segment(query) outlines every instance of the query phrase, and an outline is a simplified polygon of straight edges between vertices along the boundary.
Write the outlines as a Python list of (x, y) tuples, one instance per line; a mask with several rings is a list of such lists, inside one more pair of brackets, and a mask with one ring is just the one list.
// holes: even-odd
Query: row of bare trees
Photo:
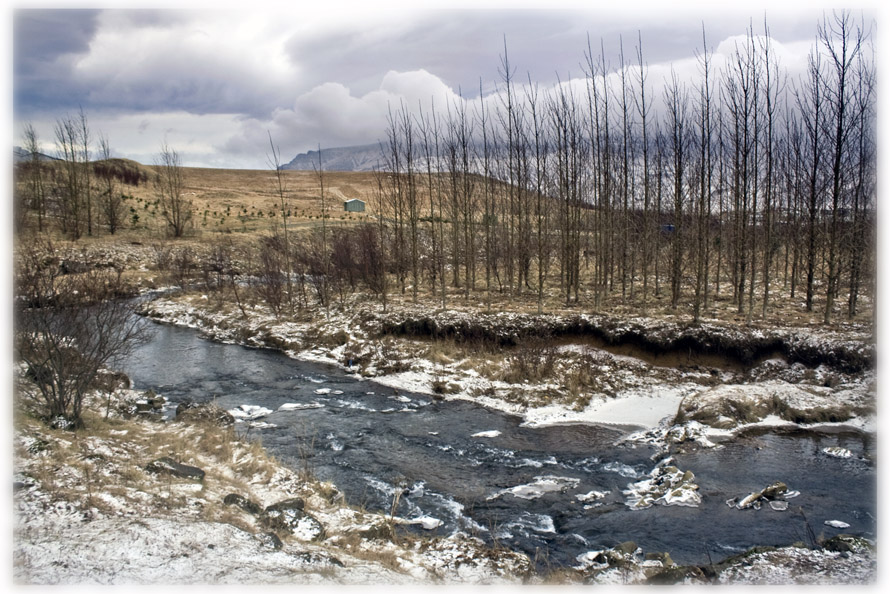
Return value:
[(847, 297), (846, 312), (854, 317), (864, 290), (873, 294), (875, 201), (875, 61), (866, 29), (848, 12), (837, 12), (821, 21), (804, 76), (789, 79), (765, 22), (761, 35), (750, 28), (729, 56), (716, 61), (703, 30), (697, 77), (686, 81), (673, 69), (658, 98), (649, 80), (641, 38), (636, 45), (636, 64), (626, 63), (622, 43), (618, 68), (610, 69), (603, 46), (596, 55), (588, 43), (583, 84), (570, 80), (544, 92), (533, 81), (519, 86), (505, 44), (496, 99), (457, 100), (444, 108), (401, 105), (391, 112), (378, 181), (378, 235), (386, 248), (384, 257), (400, 291), (416, 300), (423, 286), (447, 307), (447, 284), (468, 298), (482, 292), (490, 308), (492, 292), (535, 297), (541, 312), (547, 285), (557, 286), (565, 304), (578, 303), (583, 293), (599, 308), (609, 296), (642, 307), (663, 296), (673, 308), (690, 306), (695, 322), (718, 299), (728, 299), (745, 319), (767, 315), (778, 290), (793, 297), (806, 292), (806, 311), (813, 311), (819, 296), (827, 324), (842, 293)]
[(57, 120), (54, 127), (56, 158), (49, 158), (41, 152), (41, 143), (34, 126), (28, 122), (23, 130), (23, 148), (27, 157), (17, 165), (14, 199), (14, 226), (17, 233), (23, 232), (31, 218), (36, 222), (36, 232), (57, 228), (70, 239), (76, 240), (84, 235), (93, 236), (105, 231), (113, 235), (127, 224), (127, 209), (125, 203), (127, 186), (134, 186), (151, 181), (158, 197), (160, 211), (170, 235), (181, 238), (193, 225), (193, 205), (185, 194), (185, 181), (180, 157), (176, 150), (164, 142), (156, 159), (154, 175), (150, 176), (136, 165), (113, 158), (109, 138), (100, 132), (95, 141), (86, 114), (81, 109), (76, 116), (67, 115)]

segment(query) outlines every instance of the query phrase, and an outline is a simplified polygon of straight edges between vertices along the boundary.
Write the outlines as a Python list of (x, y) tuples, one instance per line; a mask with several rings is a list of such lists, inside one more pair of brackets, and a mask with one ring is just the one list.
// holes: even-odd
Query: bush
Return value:
[(85, 265), (86, 270), (75, 274), (63, 274), (60, 267), (44, 254), (53, 252), (51, 245), (41, 249), (33, 244), (20, 250), (16, 273), (16, 295), (14, 317), (14, 345), (16, 358), (27, 365), (27, 375), (35, 385), (46, 408), (46, 417), (60, 426), (80, 426), (83, 400), (86, 392), (94, 388), (100, 371), (118, 357), (126, 354), (143, 336), (144, 325), (134, 312), (134, 303), (123, 298), (132, 294), (121, 278), (121, 271), (112, 269), (96, 269)]

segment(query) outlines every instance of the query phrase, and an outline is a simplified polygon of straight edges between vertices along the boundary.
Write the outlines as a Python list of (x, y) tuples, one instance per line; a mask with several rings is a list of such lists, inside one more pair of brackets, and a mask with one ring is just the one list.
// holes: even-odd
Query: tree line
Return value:
[(491, 305), (492, 293), (534, 297), (541, 312), (548, 283), (558, 287), (565, 305), (577, 303), (585, 293), (599, 309), (609, 296), (645, 309), (653, 296), (663, 296), (673, 309), (689, 307), (696, 322), (717, 298), (729, 299), (746, 320), (767, 315), (779, 288), (792, 298), (805, 295), (806, 310), (812, 312), (820, 298), (824, 323), (829, 323), (842, 296), (848, 317), (856, 316), (862, 294), (874, 295), (876, 168), (874, 53), (866, 30), (849, 12), (837, 12), (821, 20), (805, 74), (791, 80), (780, 60), (766, 21), (761, 34), (750, 27), (727, 59), (716, 65), (703, 28), (696, 80), (683, 80), (673, 67), (660, 95), (654, 95), (640, 36), (632, 60), (626, 57), (621, 43), (619, 67), (610, 69), (602, 42), (597, 53), (589, 43), (585, 52), (583, 85), (568, 82), (543, 90), (529, 78), (519, 83), (505, 43), (495, 101), (482, 96), (473, 102), (460, 98), (445, 107), (401, 104), (390, 110), (377, 186), (378, 234), (383, 258), (398, 290), (416, 300), (424, 290), (447, 306), (448, 288)]

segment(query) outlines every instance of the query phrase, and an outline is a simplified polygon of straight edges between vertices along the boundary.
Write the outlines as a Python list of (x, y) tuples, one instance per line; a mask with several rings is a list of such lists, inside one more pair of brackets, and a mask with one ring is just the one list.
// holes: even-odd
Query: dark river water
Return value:
[[(536, 428), (522, 427), (519, 418), (463, 401), (442, 401), (356, 379), (337, 367), (293, 360), (280, 353), (207, 341), (192, 330), (151, 324), (151, 340), (134, 352), (121, 366), (138, 389), (152, 389), (172, 402), (213, 400), (227, 410), (246, 403), (274, 411), (261, 420), (276, 427), (249, 430), (273, 455), (296, 469), (309, 468), (319, 479), (334, 481), (349, 503), (389, 514), (397, 488), (401, 494), (396, 514), (409, 519), (434, 518), (442, 523), (432, 530), (412, 528), (425, 534), (449, 534), (457, 530), (527, 553), (541, 567), (571, 565), (577, 555), (633, 540), (646, 551), (667, 551), (679, 564), (705, 564), (757, 545), (785, 545), (808, 540), (808, 529), (828, 537), (841, 532), (876, 537), (876, 468), (864, 458), (875, 456), (875, 440), (857, 434), (766, 434), (743, 438), (717, 449), (675, 456), (676, 466), (695, 473), (703, 500), (699, 508), (655, 506), (644, 510), (630, 510), (621, 491), (631, 483), (643, 479), (659, 460), (648, 446), (615, 445), (622, 433), (612, 428), (578, 424)], [(730, 509), (725, 500), (759, 490), (779, 479), (798, 492), (786, 511)], [(561, 487), (535, 498), (523, 498), (505, 490), (538, 482)], [(837, 459), (820, 452), (831, 445), (851, 449), (853, 458)], [(607, 492), (606, 497), (586, 503), (576, 497), (594, 491)], [(850, 528), (839, 530), (824, 524), (828, 519), (850, 523)], [(277, 411), (285, 403), (307, 408)], [(495, 437), (472, 437), (478, 433), (496, 431)]]

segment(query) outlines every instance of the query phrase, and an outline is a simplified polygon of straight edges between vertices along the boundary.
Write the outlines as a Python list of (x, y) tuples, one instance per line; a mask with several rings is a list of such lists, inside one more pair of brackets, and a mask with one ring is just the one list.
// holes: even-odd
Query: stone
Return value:
[(225, 496), (223, 503), (226, 505), (234, 505), (253, 515), (259, 515), (263, 511), (260, 505), (238, 494), (231, 493)]
[(368, 528), (358, 531), (358, 533), (363, 539), (370, 540), (393, 540), (394, 536), (392, 528), (388, 523), (378, 523)]
[(262, 547), (274, 550), (281, 550), (283, 547), (283, 543), (279, 537), (273, 532), (268, 532), (255, 535), (255, 537), (259, 542)]
[(787, 485), (781, 481), (777, 481), (764, 489), (761, 494), (764, 499), (771, 500), (776, 500), (783, 496), (788, 490)]
[(781, 508), (781, 504), (777, 507), (772, 505), (773, 502), (780, 501), (784, 502), (786, 496), (791, 497), (797, 494), (795, 492), (789, 492), (786, 484), (780, 481), (776, 481), (759, 492), (753, 492), (739, 501), (736, 506), (739, 510), (749, 508), (760, 509), (762, 502), (770, 502), (772, 508), (777, 509)]
[(678, 566), (668, 568), (655, 574), (647, 579), (647, 583), (659, 585), (669, 585), (687, 581), (687, 580), (700, 583), (708, 581), (700, 568), (693, 566)]
[(260, 523), (267, 528), (276, 532), (291, 534), (300, 540), (307, 541), (323, 540), (325, 536), (324, 528), (317, 519), (304, 511), (304, 501), (300, 498), (293, 498), (268, 506), (258, 517)]
[(651, 561), (660, 561), (664, 567), (668, 567), (674, 565), (669, 553), (650, 552), (645, 554), (644, 560)]
[(829, 551), (841, 553), (856, 553), (874, 550), (874, 546), (865, 539), (845, 534), (840, 534), (829, 539), (823, 543), (823, 548)]
[(131, 387), (131, 382), (128, 376), (122, 372), (115, 372), (107, 370), (100, 370), (97, 374), (93, 382), (93, 387), (103, 392), (112, 392), (118, 389), (127, 389)]
[(169, 457), (162, 457), (150, 463), (145, 467), (146, 471), (156, 474), (165, 474), (180, 478), (202, 481), (205, 475), (204, 471), (196, 467), (182, 464)]
[(234, 416), (213, 403), (205, 403), (183, 402), (176, 407), (176, 420), (181, 422), (198, 424), (205, 423), (212, 424), (221, 427), (232, 426), (235, 422)]
[(330, 565), (340, 567), (344, 567), (344, 564), (340, 560), (335, 557), (323, 554), (305, 551), (294, 555), (307, 565)]
[(614, 550), (626, 555), (632, 555), (638, 548), (635, 542), (631, 541), (627, 541), (614, 547)]

